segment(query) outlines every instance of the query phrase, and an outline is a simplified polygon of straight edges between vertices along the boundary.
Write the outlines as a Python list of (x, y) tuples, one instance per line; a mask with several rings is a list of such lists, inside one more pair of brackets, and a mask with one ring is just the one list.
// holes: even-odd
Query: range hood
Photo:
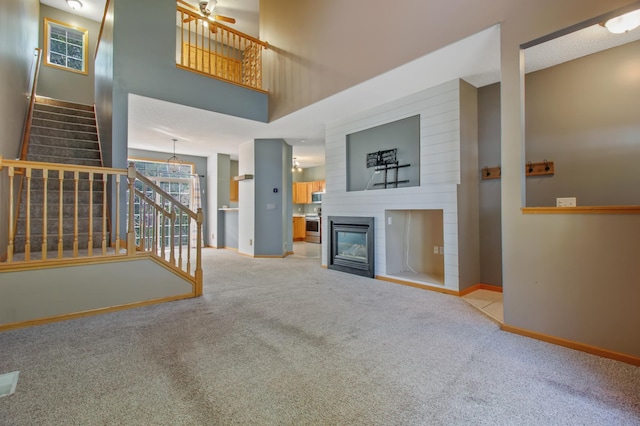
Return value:
[(253, 175), (251, 174), (242, 174), (244, 175), (234, 176), (233, 179), (235, 181), (249, 180), (253, 179)]

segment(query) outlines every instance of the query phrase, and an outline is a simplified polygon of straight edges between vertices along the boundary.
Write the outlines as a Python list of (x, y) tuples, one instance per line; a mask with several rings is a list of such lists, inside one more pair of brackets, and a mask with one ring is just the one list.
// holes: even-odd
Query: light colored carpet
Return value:
[(0, 333), (0, 372), (21, 371), (16, 394), (0, 399), (0, 425), (84, 425), (371, 424), (591, 425), (640, 425), (640, 368), (499, 331), (498, 325), (459, 298), (320, 268), (318, 260), (291, 256), (284, 259), (251, 259), (229, 251), (209, 249), (205, 251), (205, 295), (200, 298)]

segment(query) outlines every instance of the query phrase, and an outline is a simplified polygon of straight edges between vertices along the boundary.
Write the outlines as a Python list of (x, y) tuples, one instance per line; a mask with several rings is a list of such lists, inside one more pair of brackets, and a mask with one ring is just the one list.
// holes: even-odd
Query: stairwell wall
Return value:
[(94, 61), (97, 39), (100, 29), (100, 23), (45, 5), (40, 6), (40, 35), (39, 46), (44, 49), (45, 38), (44, 27), (44, 18), (52, 19), (70, 25), (82, 28), (88, 31), (88, 40), (87, 75), (45, 65), (44, 58), (38, 85), (38, 95), (89, 105), (94, 105)]
[[(35, 0), (3, 0), (0, 4), (0, 59), (0, 156), (11, 158), (16, 158), (19, 152), (28, 104), (30, 85), (29, 79), (34, 61), (34, 50), (38, 45), (38, 28), (39, 2)], [(8, 203), (0, 201), (0, 259), (5, 255), (8, 239), (8, 233), (6, 224), (8, 220)], [(0, 175), (0, 194), (8, 194), (8, 180), (4, 171)]]

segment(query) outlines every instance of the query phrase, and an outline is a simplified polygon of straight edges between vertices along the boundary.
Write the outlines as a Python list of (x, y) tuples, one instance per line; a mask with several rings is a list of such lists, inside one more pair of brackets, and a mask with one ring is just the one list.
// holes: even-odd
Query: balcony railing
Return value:
[[(159, 260), (193, 283), (195, 296), (202, 295), (202, 273), (201, 258), (203, 214), (201, 208), (194, 212), (179, 202), (136, 170), (132, 163), (128, 169), (117, 169), (4, 159), (0, 155), (0, 172), (6, 173), (8, 193), (2, 195), (0, 202), (8, 205), (8, 246), (0, 254), (5, 260), (0, 265), (11, 266), (28, 263), (32, 265), (78, 259), (111, 256), (134, 256), (138, 253), (147, 253)], [(107, 213), (109, 183), (115, 188), (115, 219), (110, 225)], [(126, 218), (120, 214), (122, 202), (126, 202)], [(135, 217), (141, 217), (141, 212), (145, 223), (135, 223)], [(126, 223), (124, 234), (120, 232), (122, 220)]]
[(267, 43), (226, 26), (218, 22), (211, 22), (192, 9), (189, 4), (178, 0), (177, 9), (177, 16), (179, 53), (176, 66), (246, 87), (262, 91), (262, 50), (268, 47)]

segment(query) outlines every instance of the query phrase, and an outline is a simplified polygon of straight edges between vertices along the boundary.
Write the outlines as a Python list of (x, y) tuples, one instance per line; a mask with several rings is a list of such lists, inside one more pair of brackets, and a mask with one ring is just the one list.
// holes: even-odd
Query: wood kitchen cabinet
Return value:
[(321, 192), (325, 191), (325, 180), (318, 180), (320, 181), (304, 182), (294, 182), (292, 194), (293, 204), (307, 204), (311, 203), (311, 192)]
[(304, 240), (306, 236), (306, 229), (305, 218), (303, 217), (293, 216), (293, 241), (299, 241)]
[(238, 197), (239, 192), (238, 187), (239, 182), (235, 180), (232, 178), (230, 182), (230, 202), (238, 202), (239, 200), (239, 195)]
[(295, 182), (293, 185), (293, 204), (307, 204), (311, 203), (311, 197), (310, 182)]

